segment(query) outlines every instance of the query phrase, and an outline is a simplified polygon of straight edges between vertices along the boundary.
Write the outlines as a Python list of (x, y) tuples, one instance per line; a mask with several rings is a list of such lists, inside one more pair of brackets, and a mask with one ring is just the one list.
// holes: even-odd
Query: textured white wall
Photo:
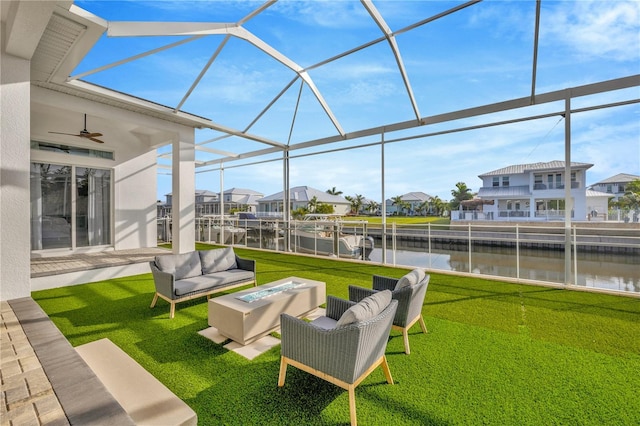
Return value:
[(30, 61), (5, 54), (3, 51), (0, 57), (0, 231), (0, 300), (7, 300), (30, 296), (30, 248), (29, 205), (30, 201), (29, 182), (30, 80)]
[(157, 227), (156, 218), (157, 214), (156, 201), (157, 184), (156, 161), (156, 150), (151, 150), (117, 166), (114, 173), (115, 213), (114, 225), (115, 229), (115, 250), (149, 247), (157, 247)]

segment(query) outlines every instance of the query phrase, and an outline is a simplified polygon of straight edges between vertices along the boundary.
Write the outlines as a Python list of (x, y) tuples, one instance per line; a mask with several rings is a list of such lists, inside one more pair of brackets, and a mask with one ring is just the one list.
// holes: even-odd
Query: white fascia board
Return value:
[(104, 28), (105, 30), (108, 26), (108, 21), (95, 15), (88, 11), (79, 7), (74, 4), (72, 4), (68, 11), (77, 16), (82, 18), (87, 21)]

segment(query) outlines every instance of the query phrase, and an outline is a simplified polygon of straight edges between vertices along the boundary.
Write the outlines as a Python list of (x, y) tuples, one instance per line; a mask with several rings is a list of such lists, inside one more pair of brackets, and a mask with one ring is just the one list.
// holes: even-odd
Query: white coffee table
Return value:
[(326, 286), (324, 282), (295, 277), (290, 277), (246, 290), (210, 299), (208, 303), (208, 324), (217, 329), (220, 334), (241, 344), (246, 345), (276, 330), (280, 325), (280, 314), (285, 313), (298, 317), (302, 317), (310, 313), (326, 302)]

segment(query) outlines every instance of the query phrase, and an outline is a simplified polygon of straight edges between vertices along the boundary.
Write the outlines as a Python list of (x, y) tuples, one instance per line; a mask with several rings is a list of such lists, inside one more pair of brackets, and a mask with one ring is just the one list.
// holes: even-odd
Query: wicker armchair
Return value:
[(400, 279), (374, 275), (372, 281), (372, 289), (365, 288), (352, 285), (349, 286), (349, 300), (357, 302), (368, 296), (382, 290), (391, 290), (393, 299), (398, 301), (398, 308), (395, 315), (392, 328), (396, 330), (402, 331), (404, 343), (405, 353), (410, 355), (410, 349), (408, 335), (408, 330), (418, 321), (424, 334), (428, 332), (422, 316), (422, 309), (430, 277), (430, 275), (425, 275), (423, 279), (413, 285), (407, 286), (396, 290), (395, 287)]
[(346, 325), (336, 325), (341, 315), (356, 303), (329, 296), (327, 298), (326, 317), (321, 317), (310, 323), (285, 314), (281, 314), (281, 362), (278, 383), (279, 388), (284, 385), (287, 366), (290, 365), (328, 381), (348, 391), (351, 424), (356, 425), (355, 389), (372, 371), (381, 365), (388, 384), (394, 384), (385, 356), (386, 347), (392, 323), (397, 307), (397, 302), (389, 297), (387, 306), (378, 314), (367, 320), (359, 321)]

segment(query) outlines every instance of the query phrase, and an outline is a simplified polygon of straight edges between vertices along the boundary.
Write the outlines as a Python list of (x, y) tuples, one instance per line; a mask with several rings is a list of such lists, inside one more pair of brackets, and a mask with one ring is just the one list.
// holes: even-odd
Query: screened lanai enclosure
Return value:
[[(640, 97), (640, 10), (637, 2), (493, 1), (362, 1), (275, 2), (145, 2), (120, 8), (109, 7), (109, 2), (78, 2), (71, 10), (100, 24), (105, 30), (64, 83), (37, 82), (42, 87), (87, 95), (107, 90), (133, 97), (129, 108), (136, 110), (136, 100), (156, 105), (158, 117), (169, 120), (186, 118), (196, 128), (194, 141), (174, 139), (158, 148), (158, 192), (172, 193), (172, 230), (176, 245), (190, 238), (175, 239), (176, 232), (198, 233), (192, 199), (194, 186), (221, 193), (228, 187), (252, 188), (266, 195), (283, 191), (280, 231), (288, 233), (281, 243), (289, 252), (297, 230), (291, 219), (291, 187), (302, 185), (345, 188), (381, 202), (380, 262), (389, 263), (387, 215), (384, 201), (409, 188), (446, 198), (458, 181), (477, 188), (479, 174), (511, 165), (559, 160), (564, 163), (563, 176), (571, 176), (573, 161), (595, 165), (588, 173), (605, 177), (619, 173), (640, 174), (640, 127), (638, 116)], [(562, 210), (554, 233), (563, 249), (553, 252), (563, 263), (563, 273), (553, 279), (571, 284), (576, 241), (576, 218), (572, 216), (572, 185), (559, 185)], [(625, 243), (636, 256), (638, 228), (625, 229)], [(57, 25), (69, 32), (72, 26), (61, 17)], [(56, 41), (60, 32), (52, 31), (44, 36)]]

